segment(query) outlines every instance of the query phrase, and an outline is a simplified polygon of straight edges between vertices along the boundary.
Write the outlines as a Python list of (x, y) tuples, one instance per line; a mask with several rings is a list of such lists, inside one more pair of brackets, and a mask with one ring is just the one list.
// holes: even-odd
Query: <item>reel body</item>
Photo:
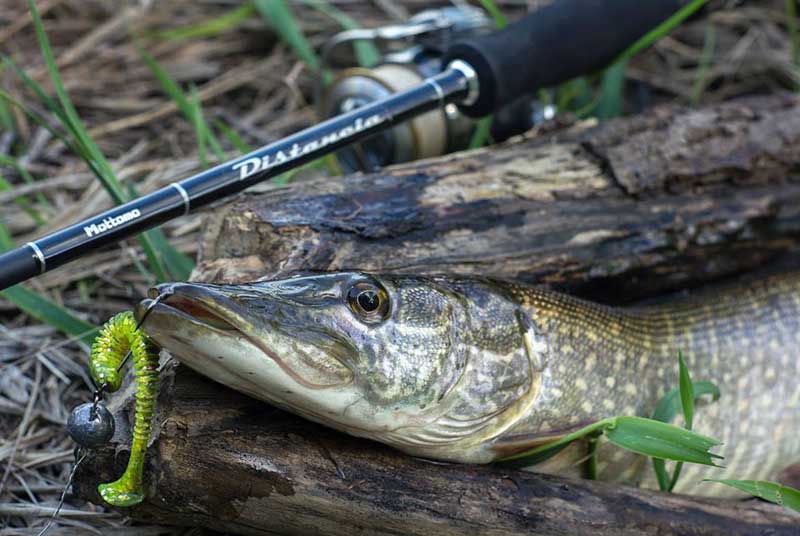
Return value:
[[(316, 93), (318, 115), (323, 119), (340, 115), (421, 84), (428, 78), (443, 71), (443, 54), (453, 42), (491, 32), (494, 25), (482, 10), (468, 6), (424, 10), (404, 24), (340, 32), (331, 38), (322, 50), (323, 65), (334, 69), (335, 79), (328, 87), (318, 86)], [(455, 104), (451, 103), (425, 113), (337, 152), (341, 166), (347, 172), (374, 171), (388, 165), (432, 157), (468, 148), (478, 120), (463, 115)], [(534, 125), (536, 103), (527, 95), (500, 110), (493, 118), (491, 134), (496, 142), (530, 129)], [(355, 57), (343, 45), (365, 40), (373, 42), (382, 54), (380, 64), (371, 68), (355, 66)]]

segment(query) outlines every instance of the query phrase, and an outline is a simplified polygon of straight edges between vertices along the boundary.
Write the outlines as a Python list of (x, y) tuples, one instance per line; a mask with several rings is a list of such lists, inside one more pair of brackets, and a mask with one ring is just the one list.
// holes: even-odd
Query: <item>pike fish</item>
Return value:
[[(481, 278), (450, 276), (381, 275), (356, 272), (341, 272), (235, 285), (172, 283), (151, 289), (151, 298), (137, 308), (138, 317), (152, 305), (144, 326), (146, 333), (186, 365), (227, 386), (333, 428), (384, 443), (417, 457), (452, 462), (487, 463), (530, 449), (603, 418), (624, 415), (650, 416), (663, 394), (677, 385), (677, 353), (682, 351), (694, 379), (714, 381), (722, 393), (718, 401), (697, 407), (694, 431), (721, 440), (724, 469), (691, 464), (685, 468), (676, 491), (720, 496), (732, 493), (724, 485), (696, 485), (704, 478), (768, 479), (800, 460), (800, 274), (784, 275), (646, 307), (612, 308), (533, 286)], [(598, 475), (603, 480), (653, 487), (656, 483), (644, 458), (603, 443), (598, 450)], [(577, 444), (543, 464), (541, 471), (573, 473), (587, 453)]]

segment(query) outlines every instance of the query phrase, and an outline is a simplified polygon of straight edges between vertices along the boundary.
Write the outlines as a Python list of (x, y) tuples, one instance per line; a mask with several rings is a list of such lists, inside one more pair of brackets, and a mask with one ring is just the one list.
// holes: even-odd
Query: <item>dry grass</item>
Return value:
[[(122, 179), (144, 193), (200, 169), (194, 130), (162, 91), (135, 48), (136, 39), (182, 84), (195, 83), (207, 118), (223, 121), (256, 147), (315, 122), (311, 99), (313, 77), (255, 14), (235, 30), (199, 39), (167, 40), (157, 33), (191, 25), (228, 13), (236, 6), (227, 0), (171, 1), (41, 0), (39, 4), (66, 86), (81, 116)], [(72, 464), (72, 444), (62, 430), (70, 409), (90, 397), (85, 348), (19, 312), (8, 302), (0, 301), (0, 535), (36, 534), (52, 511)], [(626, 107), (630, 112), (652, 103), (670, 100), (686, 103), (717, 101), (748, 93), (795, 87), (800, 80), (792, 60), (783, 0), (752, 2), (695, 19), (630, 63), (627, 72), (630, 81)], [(22, 165), (38, 180), (28, 186), (12, 169), (2, 173), (15, 187), (13, 192), (0, 192), (0, 218), (19, 244), (111, 206), (110, 199), (79, 158), (19, 112), (14, 114), (16, 129), (0, 131), (0, 153), (16, 152)], [(144, 295), (149, 282), (134, 264), (144, 260), (134, 240), (95, 254), (32, 281), (29, 287), (64, 305), (88, 322), (100, 324), (117, 311), (128, 309)], [(0, 2), (0, 50), (26, 69), (38, 81), (50, 88), (24, 1), (4, 0)], [(105, 534), (112, 526), (117, 534), (162, 534), (170, 531), (156, 527), (129, 527), (123, 516), (68, 499), (61, 518), (50, 534)], [(376, 25), (428, 6), (430, 2), (381, 0), (369, 3), (338, 0), (331, 2), (365, 26)], [(164, 230), (180, 251), (194, 256), (203, 215), (199, 214), (167, 224)], [(297, 17), (315, 47), (338, 29), (334, 22), (308, 7), (293, 4)], [(10, 72), (0, 73), (0, 86), (26, 104), (40, 108)], [(48, 221), (38, 224), (12, 200), (24, 193)], [(497, 2), (513, 18), (521, 2)], [(702, 53), (713, 24), (714, 52)], [(229, 155), (236, 154), (232, 146), (223, 144)]]

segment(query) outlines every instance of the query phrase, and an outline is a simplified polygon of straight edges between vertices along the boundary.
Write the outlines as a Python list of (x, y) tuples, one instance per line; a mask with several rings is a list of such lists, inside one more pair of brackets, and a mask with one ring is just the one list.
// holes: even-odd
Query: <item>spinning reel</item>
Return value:
[[(323, 48), (321, 58), (322, 68), (330, 68), (336, 74), (333, 82), (326, 86), (320, 81), (315, 92), (317, 111), (321, 118), (336, 117), (420, 84), (426, 79), (442, 72), (444, 52), (456, 42), (486, 34), (494, 30), (494, 24), (481, 9), (465, 5), (423, 11), (402, 24), (384, 26), (372, 29), (347, 30), (334, 35)], [(368, 172), (392, 164), (436, 156), (468, 148), (478, 121), (463, 115), (455, 103), (449, 103), (343, 149), (336, 153), (345, 172), (363, 171)], [(535, 123), (553, 115), (553, 107), (539, 107), (535, 101), (526, 95), (496, 111), (492, 119), (491, 136), (497, 142), (530, 129)], [(349, 45), (365, 41), (372, 42), (381, 53), (380, 63), (372, 68), (359, 67)]]

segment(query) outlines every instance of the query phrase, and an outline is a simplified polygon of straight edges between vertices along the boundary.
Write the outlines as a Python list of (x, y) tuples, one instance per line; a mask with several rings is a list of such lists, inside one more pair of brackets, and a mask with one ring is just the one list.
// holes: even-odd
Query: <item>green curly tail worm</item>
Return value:
[(132, 312), (123, 312), (112, 317), (102, 328), (92, 347), (89, 363), (91, 376), (98, 386), (106, 385), (106, 389), (111, 392), (116, 391), (121, 386), (122, 376), (120, 366), (129, 349), (134, 363), (136, 384), (135, 405), (135, 418), (130, 456), (126, 470), (117, 481), (99, 485), (98, 490), (103, 499), (108, 503), (115, 506), (131, 506), (139, 503), (144, 499), (143, 480), (144, 459), (151, 430), (158, 389), (158, 350), (149, 338), (138, 329)]

